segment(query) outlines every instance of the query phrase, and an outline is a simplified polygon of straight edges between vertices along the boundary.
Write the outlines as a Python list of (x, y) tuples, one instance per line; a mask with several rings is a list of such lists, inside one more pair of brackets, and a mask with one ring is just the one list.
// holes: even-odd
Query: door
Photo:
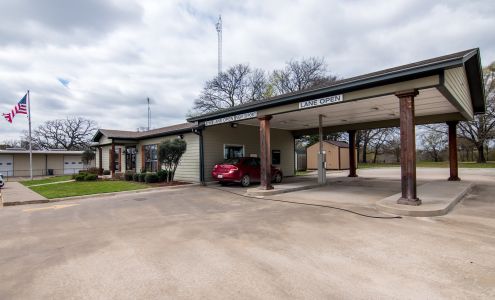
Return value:
[(128, 147), (125, 149), (126, 155), (126, 170), (136, 171), (136, 148), (134, 147)]
[(84, 169), (81, 157), (79, 156), (64, 156), (64, 174), (77, 174), (79, 171)]
[(14, 175), (13, 168), (13, 155), (0, 155), (0, 174), (1, 174), (7, 177), (8, 176), (12, 176)]

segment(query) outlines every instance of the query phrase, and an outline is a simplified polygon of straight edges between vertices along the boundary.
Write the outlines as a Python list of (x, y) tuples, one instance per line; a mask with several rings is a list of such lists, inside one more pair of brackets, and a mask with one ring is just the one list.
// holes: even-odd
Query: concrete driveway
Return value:
[[(296, 298), (317, 299), (340, 298), (367, 299), (371, 298), (446, 299), (458, 298), (491, 299), (495, 297), (495, 225), (495, 182), (483, 182), (447, 216), (430, 218), (372, 219), (333, 209), (248, 198), (204, 187), (189, 187), (181, 189), (48, 204), (8, 207), (0, 210), (0, 299), (165, 299), (240, 299), (265, 298), (279, 299)], [(367, 191), (381, 197), (383, 188)]]

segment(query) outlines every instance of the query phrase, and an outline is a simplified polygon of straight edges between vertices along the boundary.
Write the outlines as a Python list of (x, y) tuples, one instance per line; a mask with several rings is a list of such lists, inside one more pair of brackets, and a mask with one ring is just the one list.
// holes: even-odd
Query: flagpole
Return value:
[(30, 168), (30, 179), (33, 180), (32, 158), (32, 144), (31, 125), (31, 119), (30, 100), (30, 92), (28, 89), (27, 94), (28, 110), (29, 136), (29, 150)]

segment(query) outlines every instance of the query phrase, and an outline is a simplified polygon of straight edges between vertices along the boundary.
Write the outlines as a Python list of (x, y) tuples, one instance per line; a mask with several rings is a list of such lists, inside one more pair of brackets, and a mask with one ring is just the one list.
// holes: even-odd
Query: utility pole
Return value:
[(151, 125), (151, 114), (150, 103), (150, 99), (148, 96), (147, 100), (148, 110), (148, 124), (147, 129), (149, 132)]
[(216, 28), (218, 35), (218, 73), (219, 75), (222, 71), (222, 22), (221, 15), (219, 15), (218, 21), (216, 24)]

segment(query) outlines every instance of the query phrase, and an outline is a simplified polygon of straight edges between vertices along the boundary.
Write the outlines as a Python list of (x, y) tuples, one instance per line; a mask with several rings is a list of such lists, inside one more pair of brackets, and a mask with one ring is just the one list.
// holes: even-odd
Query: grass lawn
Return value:
[(310, 171), (296, 171), (295, 177), (296, 176), (303, 176), (307, 175)]
[(21, 183), (26, 186), (30, 186), (32, 185), (48, 183), (64, 181), (71, 180), (71, 175), (66, 175), (62, 176), (58, 176), (42, 179), (30, 180), (26, 181), (22, 181)]
[(105, 193), (135, 190), (151, 187), (149, 185), (141, 183), (122, 181), (93, 181), (91, 182), (72, 182), (49, 185), (31, 187), (32, 190), (49, 199), (58, 198)]
[[(495, 168), (495, 162), (491, 161), (484, 164), (473, 162), (459, 162), (459, 168)], [(364, 169), (369, 168), (397, 167), (401, 167), (399, 163), (358, 163), (358, 168)], [(447, 161), (439, 162), (419, 161), (417, 163), (417, 167), (436, 168), (449, 168), (449, 162)]]

